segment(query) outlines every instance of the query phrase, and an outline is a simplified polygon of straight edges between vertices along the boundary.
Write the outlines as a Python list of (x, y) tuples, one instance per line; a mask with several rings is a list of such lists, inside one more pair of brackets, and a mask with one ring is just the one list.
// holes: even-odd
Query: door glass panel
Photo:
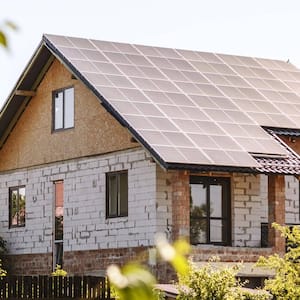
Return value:
[(222, 217), (222, 186), (220, 185), (210, 185), (210, 216), (213, 217), (218, 217), (218, 218)]
[(206, 219), (197, 219), (191, 218), (190, 223), (190, 238), (191, 244), (207, 243), (207, 226)]
[(191, 194), (191, 216), (196, 217), (202, 217), (206, 216), (207, 206), (207, 188), (204, 184), (200, 183), (202, 184), (190, 184)]
[(59, 266), (63, 267), (63, 242), (56, 242), (54, 246), (55, 246), (54, 253), (55, 253), (54, 260), (54, 269), (57, 265), (61, 265)]
[(55, 240), (63, 240), (63, 212), (64, 208), (63, 199), (63, 182), (56, 182), (55, 185)]
[(222, 220), (211, 220), (210, 223), (210, 238), (211, 242), (222, 242), (222, 233), (223, 229), (222, 224)]

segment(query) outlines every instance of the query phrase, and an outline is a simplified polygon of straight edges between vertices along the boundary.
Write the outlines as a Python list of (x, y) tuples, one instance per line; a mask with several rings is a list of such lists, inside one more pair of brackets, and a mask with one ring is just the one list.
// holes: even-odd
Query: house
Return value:
[(0, 221), (1, 235), (8, 243), (13, 274), (49, 274), (56, 264), (61, 264), (70, 274), (103, 272), (109, 263), (121, 264), (140, 255), (146, 256), (150, 266), (162, 276), (168, 270), (157, 262), (152, 249), (156, 232), (164, 232), (171, 241), (184, 237), (193, 244), (191, 256), (195, 261), (204, 261), (217, 254), (223, 262), (255, 262), (259, 256), (285, 252), (285, 241), (270, 226), (271, 222), (299, 224), (299, 201), (300, 147), (300, 71), (290, 63), (274, 60), (144, 46), (51, 35), (44, 35), (40, 44), (0, 112)]

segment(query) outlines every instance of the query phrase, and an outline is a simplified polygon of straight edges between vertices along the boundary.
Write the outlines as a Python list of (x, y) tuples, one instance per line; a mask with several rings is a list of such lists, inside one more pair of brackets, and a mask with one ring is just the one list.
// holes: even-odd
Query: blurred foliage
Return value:
[[(235, 267), (214, 268), (211, 261), (207, 263), (204, 267), (196, 267), (186, 259), (191, 247), (186, 241), (182, 240), (176, 242), (171, 246), (163, 234), (156, 237), (156, 245), (157, 251), (162, 260), (170, 263), (177, 273), (179, 280), (177, 287), (179, 292), (177, 299), (182, 300), (238, 300), (266, 300), (271, 299), (270, 294), (264, 291), (258, 291), (253, 292), (242, 288), (242, 284), (236, 279), (236, 275), (239, 270), (239, 264)], [(156, 280), (150, 272), (139, 264), (130, 263), (121, 268), (115, 265), (110, 266), (107, 271), (108, 277), (112, 286), (112, 296), (119, 300), (159, 300), (164, 299), (164, 294), (155, 289)]]
[(129, 263), (121, 269), (115, 265), (109, 266), (107, 270), (107, 274), (114, 290), (116, 291), (114, 296), (118, 299), (145, 300), (155, 300), (159, 299), (159, 298), (154, 288), (156, 281), (154, 277), (150, 272), (139, 265)]
[(5, 277), (7, 275), (7, 271), (6, 270), (2, 268), (2, 261), (0, 258), (0, 278)]
[(5, 21), (0, 27), (0, 45), (7, 49), (8, 49), (9, 45), (8, 40), (8, 31), (13, 30), (11, 31), (15, 31), (17, 30), (17, 26), (12, 22), (10, 21)]
[(238, 264), (233, 267), (221, 266), (216, 267), (211, 264), (219, 259), (217, 258), (212, 258), (209, 262), (202, 267), (195, 266), (191, 263), (189, 267), (189, 271), (183, 276), (179, 276), (179, 282), (178, 287), (179, 291), (178, 300), (197, 300), (195, 299), (207, 300), (266, 300), (270, 299), (270, 295), (263, 291), (258, 291), (252, 292), (249, 290), (243, 289), (243, 283), (236, 279), (236, 276), (242, 265)]
[(55, 271), (50, 274), (53, 276), (60, 276), (64, 277), (67, 276), (67, 272), (61, 268), (61, 266), (57, 264), (55, 268)]
[[(114, 291), (114, 298), (122, 300), (153, 300), (164, 299), (164, 294), (155, 288), (156, 280), (154, 276), (144, 267), (139, 264), (130, 263), (121, 268), (115, 265), (110, 266), (107, 270), (107, 274)], [(188, 270), (188, 262), (185, 256), (188, 254), (190, 246), (186, 241), (178, 241), (172, 246), (169, 244), (164, 235), (158, 235), (156, 239), (156, 246), (158, 253), (163, 260), (170, 263), (178, 274), (184, 275)]]
[(269, 279), (265, 281), (265, 290), (269, 291), (277, 300), (296, 300), (300, 299), (300, 230), (299, 226), (295, 226), (291, 227), (287, 226), (282, 226), (277, 224), (273, 224), (273, 227), (281, 232), (282, 237), (285, 237), (287, 241), (287, 251), (283, 257), (281, 257), (277, 254), (272, 255), (267, 258), (265, 257), (260, 257), (258, 261), (257, 266), (264, 267), (275, 270), (275, 277)]

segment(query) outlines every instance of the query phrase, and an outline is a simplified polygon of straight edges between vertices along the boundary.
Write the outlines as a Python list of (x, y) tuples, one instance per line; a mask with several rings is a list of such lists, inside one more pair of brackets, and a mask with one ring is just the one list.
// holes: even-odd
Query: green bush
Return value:
[(179, 277), (179, 292), (178, 300), (192, 300), (194, 299), (209, 300), (265, 300), (270, 299), (270, 295), (264, 292), (252, 292), (249, 290), (243, 289), (241, 282), (236, 279), (236, 275), (239, 270), (239, 266), (218, 268), (213, 267), (210, 260), (204, 267), (197, 267), (191, 264), (187, 274)]
[(261, 256), (257, 264), (258, 266), (265, 267), (275, 270), (275, 277), (265, 281), (265, 290), (269, 291), (277, 300), (300, 300), (300, 229), (297, 225), (291, 228), (287, 226), (281, 226), (277, 224), (273, 224), (273, 227), (281, 232), (282, 236), (287, 239), (287, 251), (285, 255), (281, 257), (277, 254), (269, 256), (268, 258), (262, 257)]
[(61, 268), (61, 266), (57, 264), (55, 268), (55, 271), (50, 274), (55, 277), (59, 276), (63, 277), (67, 276), (67, 272)]

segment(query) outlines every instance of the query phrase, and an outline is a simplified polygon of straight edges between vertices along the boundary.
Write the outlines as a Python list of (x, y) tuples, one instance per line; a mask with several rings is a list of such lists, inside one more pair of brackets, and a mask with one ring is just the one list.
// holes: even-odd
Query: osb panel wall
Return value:
[[(59, 62), (55, 60), (38, 88), (36, 96), (32, 98), (10, 135), (0, 153), (0, 171), (25, 167), (90, 155), (105, 153), (128, 148), (137, 147), (138, 144), (130, 142), (130, 135), (126, 128), (122, 127), (101, 105), (96, 97), (78, 80), (72, 78), (68, 70)], [(52, 91), (69, 86), (74, 86), (75, 94), (75, 128), (52, 133)]]

